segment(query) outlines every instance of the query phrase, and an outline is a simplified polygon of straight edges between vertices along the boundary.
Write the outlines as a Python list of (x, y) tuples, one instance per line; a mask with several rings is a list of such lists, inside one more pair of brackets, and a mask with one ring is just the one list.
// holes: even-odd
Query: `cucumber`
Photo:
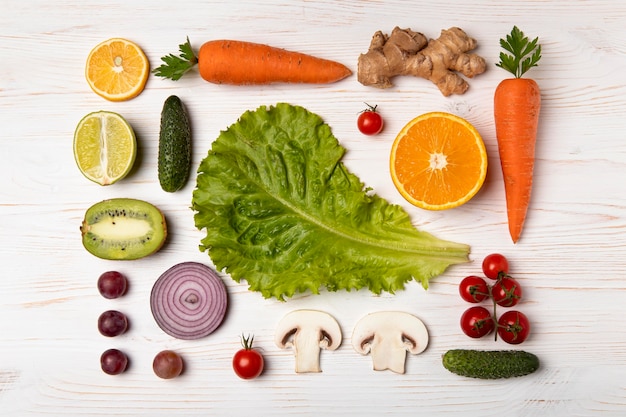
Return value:
[(166, 99), (162, 109), (159, 141), (158, 160), (158, 178), (162, 189), (167, 192), (174, 192), (184, 187), (188, 179), (191, 166), (191, 130), (188, 116), (181, 100), (177, 96), (173, 95)]
[(476, 350), (454, 349), (456, 350), (450, 350), (443, 355), (443, 366), (449, 371), (462, 376), (484, 379), (495, 379), (517, 377), (527, 375), (534, 372), (538, 369), (540, 364), (537, 356), (531, 353), (519, 350), (482, 351)]

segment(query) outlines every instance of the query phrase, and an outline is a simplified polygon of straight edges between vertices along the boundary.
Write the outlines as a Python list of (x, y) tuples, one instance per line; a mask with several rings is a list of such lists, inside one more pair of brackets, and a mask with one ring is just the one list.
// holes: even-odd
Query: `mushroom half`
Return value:
[(404, 374), (405, 370), (405, 363), (407, 352), (417, 355), (426, 349), (429, 337), (427, 329), (423, 322), (414, 315), (399, 311), (382, 311), (369, 314), (358, 321), (353, 331), (352, 338), (352, 345), (357, 352), (363, 355), (371, 354), (374, 370), (384, 370), (388, 369), (396, 373)]
[(314, 310), (295, 310), (285, 315), (277, 326), (275, 337), (275, 344), (282, 349), (292, 347), (295, 357), (295, 373), (321, 372), (319, 356), (321, 349), (334, 350), (338, 348), (342, 341), (342, 334), (340, 326), (333, 316), (325, 312)]

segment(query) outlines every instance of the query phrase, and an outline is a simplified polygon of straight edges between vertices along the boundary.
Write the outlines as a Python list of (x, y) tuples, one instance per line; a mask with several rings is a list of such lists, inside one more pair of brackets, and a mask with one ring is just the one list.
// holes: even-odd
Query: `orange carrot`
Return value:
[(186, 43), (179, 46), (181, 55), (175, 56), (171, 54), (163, 57), (164, 64), (152, 71), (155, 75), (176, 80), (180, 79), (183, 75), (197, 64), (201, 77), (207, 81), (218, 84), (245, 85), (259, 85), (275, 83), (306, 83), (315, 84), (332, 83), (347, 77), (352, 74), (351, 70), (341, 63), (297, 52), (282, 49), (262, 44), (232, 40), (217, 40), (204, 43), (201, 47), (196, 57), (188, 38)]
[(496, 65), (512, 73), (516, 77), (503, 80), (496, 88), (494, 96), (494, 118), (500, 158), (504, 181), (509, 229), (510, 235), (515, 244), (520, 238), (530, 203), (535, 159), (535, 147), (541, 103), (540, 88), (534, 80), (521, 78), (524, 73), (537, 64), (541, 56), (541, 47), (537, 44), (538, 38), (531, 41), (515, 26), (510, 35), (500, 41), (501, 46), (511, 54), (500, 53), (500, 62)]

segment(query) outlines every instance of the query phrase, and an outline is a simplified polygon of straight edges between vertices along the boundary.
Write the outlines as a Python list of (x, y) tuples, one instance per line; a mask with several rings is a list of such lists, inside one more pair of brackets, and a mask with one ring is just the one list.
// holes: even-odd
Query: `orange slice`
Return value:
[(466, 120), (455, 115), (443, 112), (432, 112), (421, 115), (410, 121), (398, 134), (392, 146), (390, 161), (391, 177), (400, 194), (412, 204), (418, 207), (431, 210), (442, 210), (457, 207), (469, 201), (483, 185), (487, 170), (488, 160), (484, 143), (478, 131)]
[(110, 101), (124, 101), (135, 97), (143, 91), (149, 74), (150, 65), (146, 56), (140, 47), (131, 41), (119, 38), (113, 38), (99, 44), (91, 50), (87, 59), (85, 73), (88, 84), (95, 93)]

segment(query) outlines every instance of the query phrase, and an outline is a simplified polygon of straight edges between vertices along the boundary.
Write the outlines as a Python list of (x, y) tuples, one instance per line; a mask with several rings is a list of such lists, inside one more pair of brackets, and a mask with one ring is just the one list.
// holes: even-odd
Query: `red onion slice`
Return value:
[(153, 287), (150, 300), (152, 313), (159, 327), (166, 333), (176, 338), (188, 340), (199, 339), (208, 335), (217, 329), (225, 317), (228, 301), (227, 291), (224, 283), (214, 270), (203, 264), (195, 262), (184, 262), (171, 267), (158, 278)]

